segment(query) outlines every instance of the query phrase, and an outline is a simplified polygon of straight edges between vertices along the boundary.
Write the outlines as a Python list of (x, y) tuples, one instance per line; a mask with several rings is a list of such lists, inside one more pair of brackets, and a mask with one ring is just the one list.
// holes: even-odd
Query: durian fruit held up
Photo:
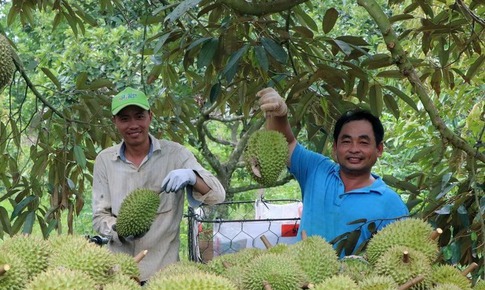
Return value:
[(279, 132), (270, 130), (260, 130), (251, 135), (246, 146), (243, 157), (246, 164), (246, 167), (253, 179), (261, 185), (266, 186), (270, 186), (275, 184), (286, 165), (288, 157), (288, 146), (285, 136)]
[(159, 194), (149, 189), (140, 188), (131, 192), (122, 202), (118, 215), (116, 225), (116, 230), (119, 236), (123, 236), (124, 237), (141, 235), (148, 231), (156, 216), (157, 211), (160, 204), (160, 199)]
[(15, 65), (13, 61), (11, 49), (10, 45), (6, 37), (0, 34), (0, 91), (2, 91), (4, 87), (8, 85), (10, 82), (14, 72), (15, 72)]

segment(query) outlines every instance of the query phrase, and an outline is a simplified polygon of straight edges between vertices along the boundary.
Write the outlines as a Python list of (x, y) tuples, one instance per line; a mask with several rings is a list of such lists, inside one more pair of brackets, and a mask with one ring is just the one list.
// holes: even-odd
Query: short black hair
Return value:
[(335, 125), (333, 134), (334, 142), (336, 142), (341, 131), (343, 126), (351, 121), (366, 120), (370, 122), (372, 126), (376, 141), (376, 145), (378, 145), (383, 141), (384, 135), (384, 129), (382, 124), (379, 118), (373, 115), (370, 111), (362, 109), (355, 109), (346, 112), (338, 119)]

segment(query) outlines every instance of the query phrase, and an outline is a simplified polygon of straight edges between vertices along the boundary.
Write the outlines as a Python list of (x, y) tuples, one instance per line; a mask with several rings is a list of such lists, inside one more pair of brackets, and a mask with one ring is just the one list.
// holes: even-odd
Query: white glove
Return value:
[(196, 182), (196, 175), (192, 169), (177, 169), (171, 171), (165, 178), (162, 183), (161, 190), (165, 192), (175, 192), (183, 188), (188, 185), (194, 185)]
[(264, 112), (266, 117), (273, 117), (271, 116), (279, 117), (287, 115), (287, 106), (284, 99), (272, 88), (265, 88), (256, 93), (256, 97), (260, 97), (259, 104), (262, 111)]

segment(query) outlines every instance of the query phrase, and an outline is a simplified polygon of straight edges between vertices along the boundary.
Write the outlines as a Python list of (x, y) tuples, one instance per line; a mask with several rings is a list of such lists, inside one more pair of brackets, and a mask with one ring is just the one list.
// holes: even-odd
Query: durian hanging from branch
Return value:
[(7, 39), (4, 35), (0, 34), (0, 92), (10, 83), (16, 68), (14, 63), (10, 44)]

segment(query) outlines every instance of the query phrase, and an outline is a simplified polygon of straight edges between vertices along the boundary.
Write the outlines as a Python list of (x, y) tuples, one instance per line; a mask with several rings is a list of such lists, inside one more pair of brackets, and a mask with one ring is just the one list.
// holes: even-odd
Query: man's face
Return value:
[(358, 120), (347, 123), (343, 126), (338, 138), (334, 143), (333, 150), (342, 171), (349, 174), (356, 175), (369, 174), (378, 157), (382, 156), (383, 148), (383, 143), (376, 145), (375, 136), (370, 122), (366, 120)]
[(122, 136), (127, 146), (135, 146), (143, 144), (148, 140), (149, 127), (152, 119), (152, 115), (151, 112), (137, 106), (132, 105), (126, 107), (120, 111), (117, 115), (112, 118), (118, 130)]

